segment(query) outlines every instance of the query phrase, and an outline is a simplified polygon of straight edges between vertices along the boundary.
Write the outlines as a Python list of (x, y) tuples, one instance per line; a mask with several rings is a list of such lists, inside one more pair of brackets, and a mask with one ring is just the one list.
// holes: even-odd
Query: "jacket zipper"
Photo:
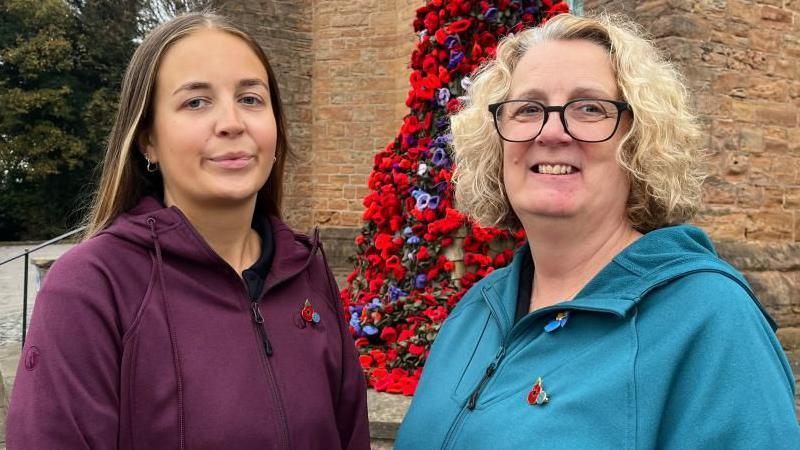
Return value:
[[(512, 340), (515, 324), (506, 334), (495, 357), (485, 370), (481, 379), (471, 393), (465, 404), (453, 422), (446, 436), (443, 444), (441, 448), (443, 450), (448, 449), (452, 444), (457, 430), (468, 412), (474, 410), (477, 404), (480, 394), (491, 378), (497, 371), (505, 355), (506, 350)], [(500, 320), (499, 314), (488, 299), (484, 291), (482, 294), (492, 317), (500, 330), (504, 329), (503, 325)], [(582, 306), (578, 308), (568, 308), (572, 310), (580, 310), (598, 312), (610, 312), (604, 309)], [(565, 308), (553, 307), (549, 307), (540, 309), (541, 314)], [(618, 312), (612, 312), (616, 315), (622, 317)]]
[(474, 410), (479, 396), (483, 388), (495, 372), (499, 364), (505, 353), (505, 346), (502, 344), (494, 359), (487, 367), (482, 378), (470, 396), (466, 406), (467, 409)]
[(281, 448), (290, 450), (289, 439), (289, 431), (285, 412), (274, 372), (271, 366), (270, 357), (273, 352), (272, 346), (267, 336), (263, 316), (261, 315), (259, 305), (257, 299), (249, 298), (250, 302), (252, 317), (259, 339), (263, 346), (263, 355), (262, 359), (267, 373), (268, 382), (272, 396), (273, 403), (278, 414), (279, 427), (281, 442)]
[(265, 330), (263, 316), (261, 315), (257, 301), (251, 301), (251, 308), (253, 315), (253, 320), (255, 321), (257, 330), (263, 344), (264, 352), (266, 356), (271, 356), (273, 352), (272, 347)]
[[(487, 366), (481, 379), (471, 393), (469, 397), (449, 429), (441, 448), (443, 450), (448, 449), (454, 441), (456, 432), (468, 411), (472, 411), (476, 406), (480, 394), (482, 390), (496, 371), (505, 354), (507, 344), (506, 340), (512, 333), (508, 333), (491, 363)], [(498, 328), (502, 330), (503, 326), (498, 317), (497, 312), (493, 309), (484, 292), (482, 294), (486, 302), (489, 306), (490, 314), (497, 324)]]

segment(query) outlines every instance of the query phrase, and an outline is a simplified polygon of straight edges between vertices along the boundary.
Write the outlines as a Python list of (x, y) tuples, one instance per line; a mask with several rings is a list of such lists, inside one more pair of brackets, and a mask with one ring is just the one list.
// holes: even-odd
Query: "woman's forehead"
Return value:
[(158, 75), (158, 84), (166, 88), (172, 85), (177, 86), (194, 79), (203, 80), (221, 80), (229, 78), (237, 81), (243, 79), (263, 79), (266, 83), (267, 79), (266, 68), (256, 53), (245, 40), (226, 31), (215, 29), (201, 29), (181, 39), (168, 49), (162, 57)]
[(538, 99), (557, 93), (573, 96), (585, 95), (592, 98), (598, 95), (617, 96), (617, 82), (609, 53), (604, 47), (586, 40), (555, 40), (536, 44), (527, 50), (518, 63), (512, 74), (510, 98), (519, 98), (534, 97)]

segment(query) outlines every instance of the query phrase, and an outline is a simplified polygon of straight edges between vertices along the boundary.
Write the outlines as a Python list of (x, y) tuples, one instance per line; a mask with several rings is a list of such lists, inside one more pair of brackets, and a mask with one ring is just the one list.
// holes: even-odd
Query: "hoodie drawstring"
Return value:
[(168, 331), (172, 350), (173, 360), (176, 379), (177, 397), (178, 426), (179, 430), (179, 450), (185, 450), (185, 424), (181, 362), (178, 349), (176, 334), (172, 324), (170, 308), (166, 291), (161, 248), (156, 227), (156, 220), (150, 216), (146, 221), (149, 226), (155, 249), (157, 264), (157, 269)]

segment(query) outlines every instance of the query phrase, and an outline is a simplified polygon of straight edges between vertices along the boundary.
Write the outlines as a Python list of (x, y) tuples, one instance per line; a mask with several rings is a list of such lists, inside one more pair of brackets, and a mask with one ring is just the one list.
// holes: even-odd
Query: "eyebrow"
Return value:
[[(181, 91), (189, 91), (206, 90), (211, 89), (211, 83), (200, 81), (191, 81), (181, 85), (171, 94), (174, 95)], [(269, 92), (269, 86), (262, 80), (258, 78), (251, 78), (249, 79), (242, 79), (237, 84), (237, 88), (258, 86), (262, 86)]]
[[(610, 97), (615, 97), (601, 89), (590, 87), (579, 87), (569, 92), (571, 98), (589, 97), (593, 98)], [(514, 99), (529, 100), (541, 100), (547, 96), (546, 92), (536, 88), (532, 88), (526, 90), (515, 96)]]

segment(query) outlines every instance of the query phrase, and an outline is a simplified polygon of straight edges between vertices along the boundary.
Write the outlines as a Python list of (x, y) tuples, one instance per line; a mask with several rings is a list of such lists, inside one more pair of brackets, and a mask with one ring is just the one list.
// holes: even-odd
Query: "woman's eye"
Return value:
[(582, 111), (586, 113), (605, 113), (602, 109), (595, 105), (583, 105), (581, 108)]
[(240, 99), (240, 101), (244, 104), (250, 106), (257, 106), (263, 104), (262, 99), (256, 96), (245, 96)]
[(533, 104), (525, 104), (517, 108), (513, 115), (515, 117), (522, 116), (526, 116), (539, 115), (542, 113), (542, 109), (539, 105)]
[(204, 106), (207, 102), (206, 100), (199, 98), (195, 98), (187, 101), (184, 104), (185, 107), (191, 110), (199, 109)]
[(602, 103), (598, 101), (594, 101), (592, 102), (581, 102), (575, 105), (577, 110), (581, 114), (595, 116), (607, 116), (609, 108), (608, 108)]

